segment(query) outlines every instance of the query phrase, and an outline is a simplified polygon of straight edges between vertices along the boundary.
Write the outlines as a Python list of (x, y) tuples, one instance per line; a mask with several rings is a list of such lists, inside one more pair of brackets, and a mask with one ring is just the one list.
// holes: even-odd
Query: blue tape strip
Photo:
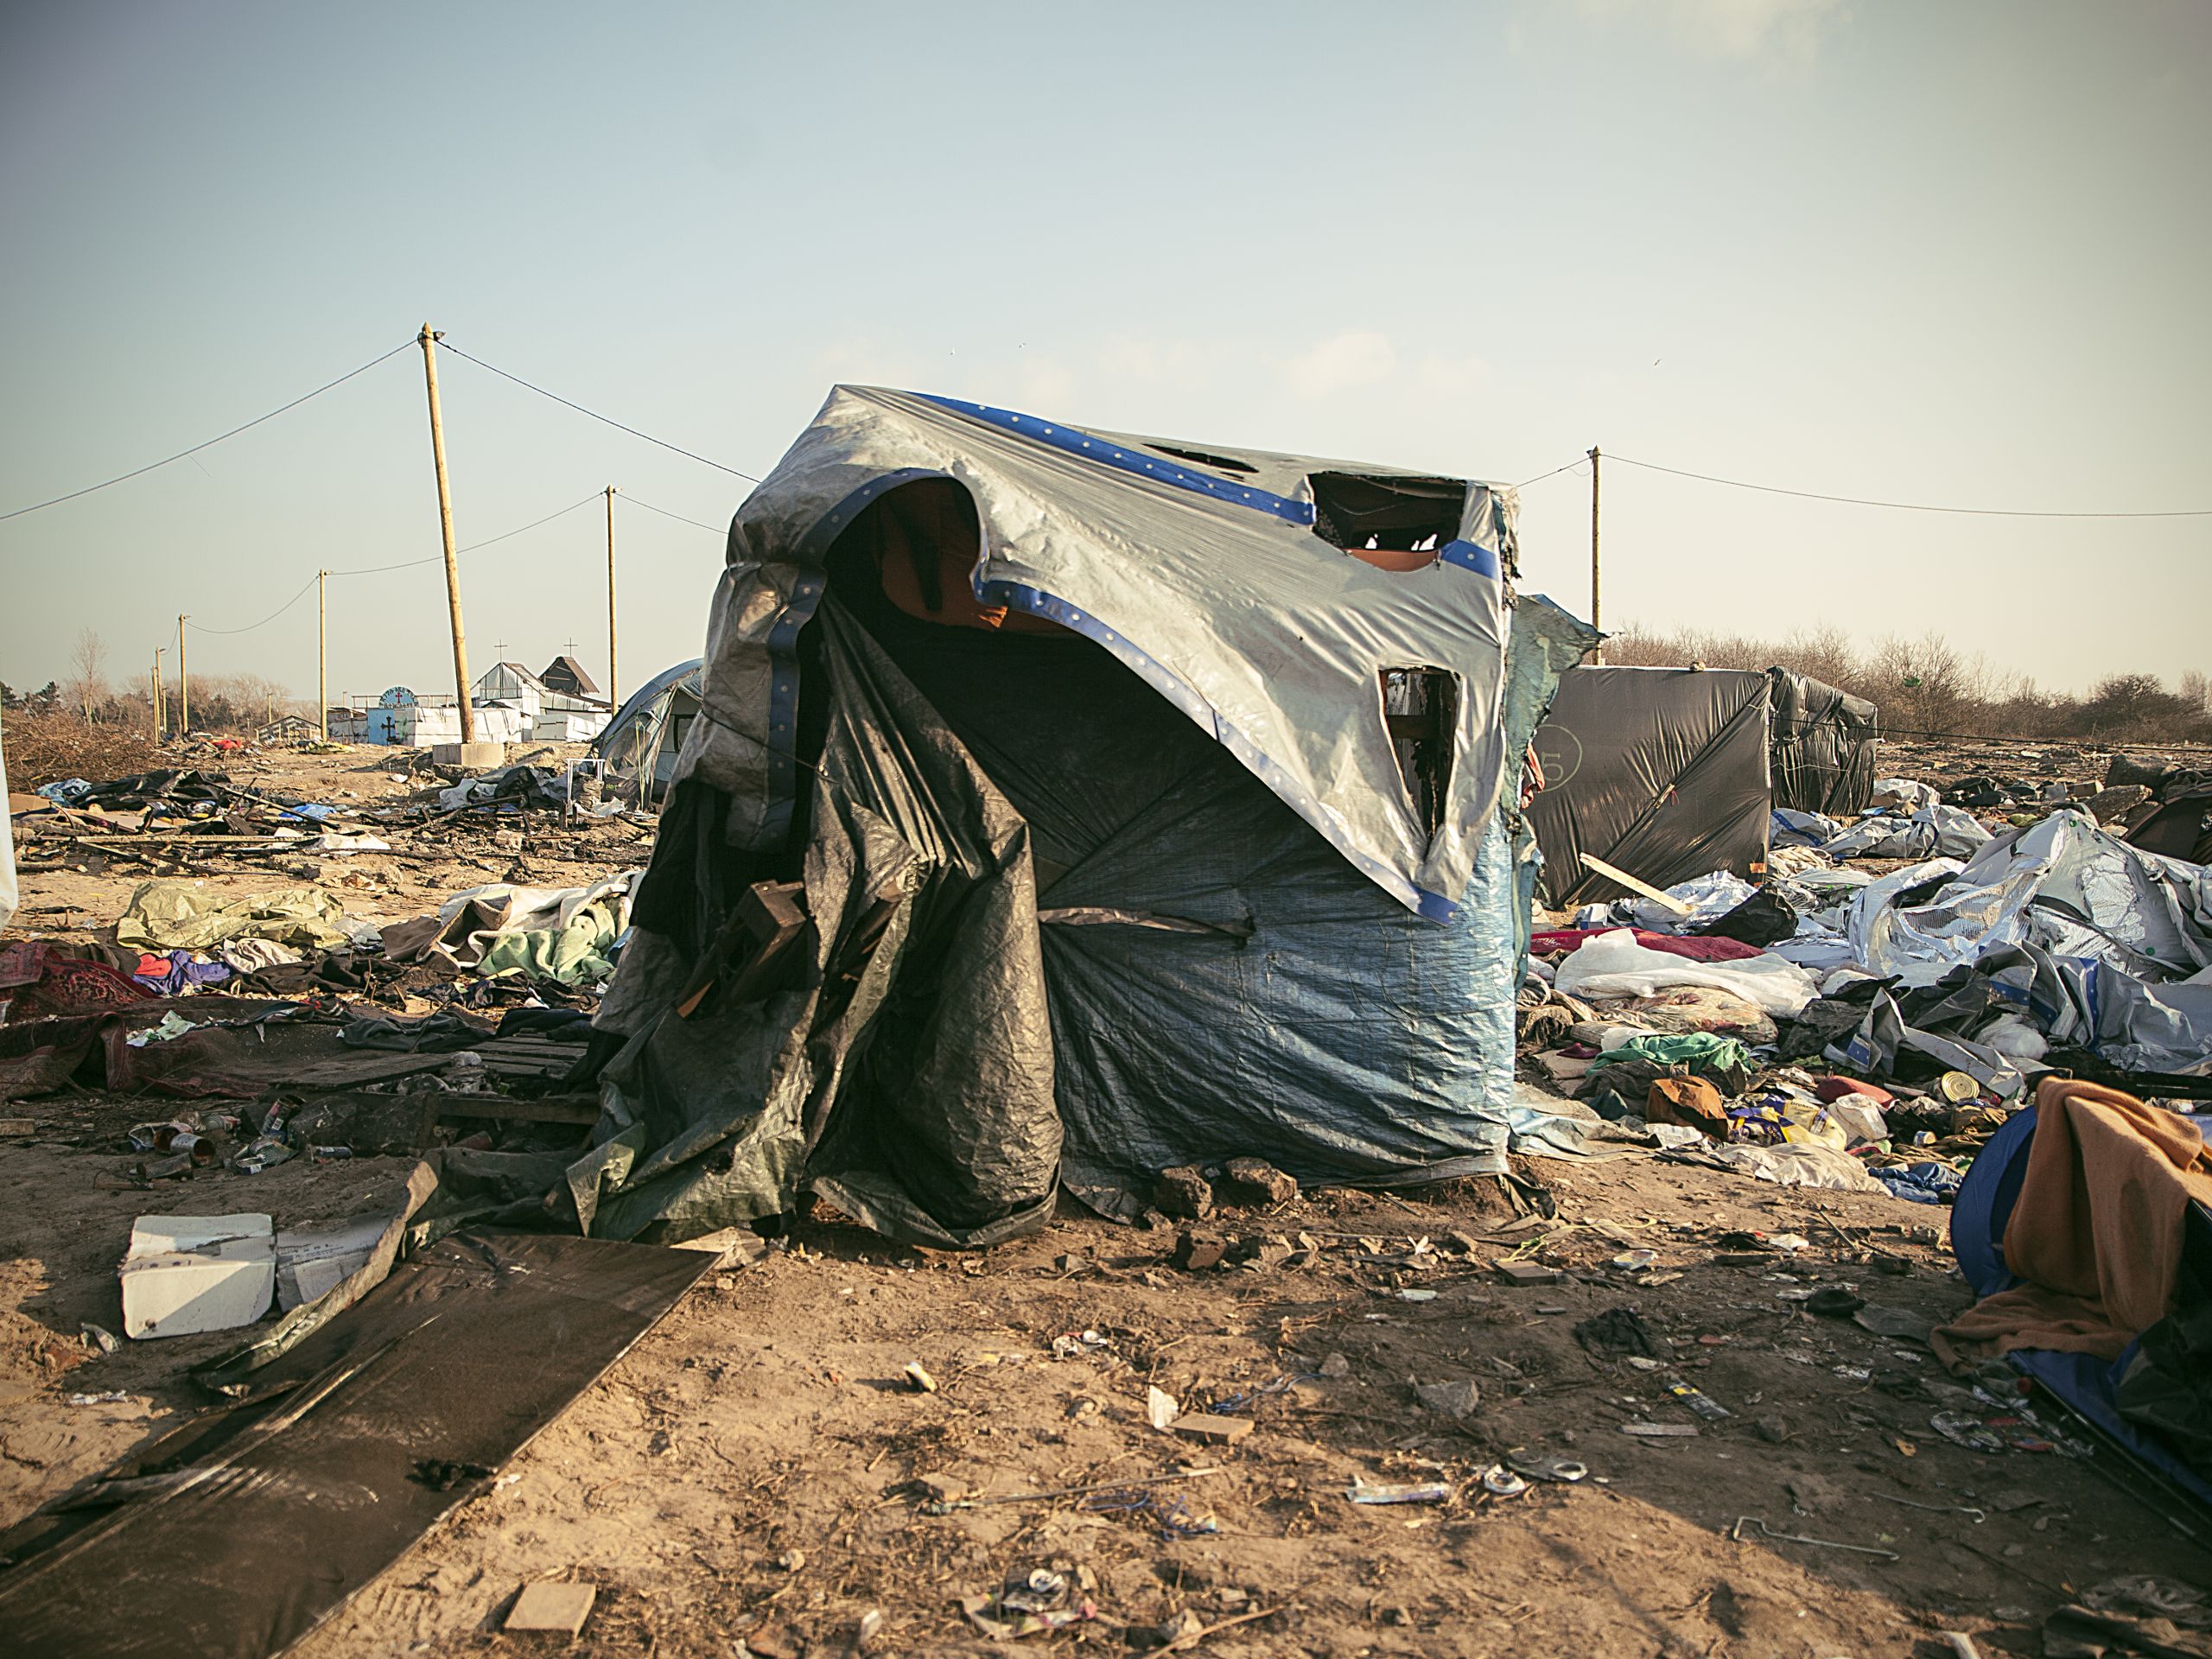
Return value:
[(1469, 569), (1494, 580), (1498, 578), (1501, 570), (1497, 553), (1476, 543), (1456, 539), (1444, 544), (1439, 550), (1439, 561)]
[(1314, 505), (1233, 482), (1156, 454), (1123, 447), (1079, 430), (1056, 425), (1036, 417), (963, 400), (923, 393), (925, 400), (1084, 460), (1276, 517), (1294, 524), (1310, 527), (1315, 521)]

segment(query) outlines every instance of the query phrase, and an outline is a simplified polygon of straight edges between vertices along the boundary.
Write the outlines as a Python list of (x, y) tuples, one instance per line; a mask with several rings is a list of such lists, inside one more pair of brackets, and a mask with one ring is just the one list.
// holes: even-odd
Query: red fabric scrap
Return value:
[[(1636, 942), (1647, 948), (1699, 962), (1724, 962), (1745, 959), (1764, 954), (1759, 948), (1723, 937), (1686, 937), (1635, 930)], [(1532, 934), (1529, 945), (1532, 954), (1544, 957), (1568, 954), (1597, 935), (1620, 929), (1559, 929)]]

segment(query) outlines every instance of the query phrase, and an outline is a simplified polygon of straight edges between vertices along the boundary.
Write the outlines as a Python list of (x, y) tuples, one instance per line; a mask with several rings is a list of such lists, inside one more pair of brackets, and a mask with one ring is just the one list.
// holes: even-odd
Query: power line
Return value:
[[(515, 529), (456, 550), (456, 556), (516, 537), (600, 500), (597, 492), (554, 512)], [(281, 607), (256, 623), (240, 628), (216, 629), (189, 621), (186, 625), (194, 631), (214, 635), (233, 635), (255, 631), (278, 618), (297, 603), (316, 578), (310, 576), (306, 585)], [(378, 574), (442, 563), (442, 554), (421, 559), (380, 566), (331, 569), (326, 573), (333, 577)]]
[(1731, 487), (1802, 499), (1896, 510), (1958, 515), (2061, 519), (2143, 519), (2212, 517), (2212, 508), (2164, 511), (2061, 511), (2003, 509), (1936, 505), (1841, 496), (1772, 486), (1694, 472), (1632, 459), (1608, 450), (1604, 456), (1606, 461)]
[(473, 356), (441, 336), (440, 344), (449, 352), (494, 374), (574, 410), (652, 443), (754, 484), (761, 482), (758, 478), (644, 432), (568, 399)]
[(1533, 484), (1580, 467), (1587, 458), (1583, 456), (1578, 456), (1568, 463), (1536, 476), (1514, 486), (1516, 490), (1527, 488)]
[(664, 517), (698, 527), (719, 537), (727, 535), (727, 529), (696, 520), (644, 501), (639, 498), (626, 493), (618, 493), (617, 500), (645, 508)]
[(416, 343), (411, 339), (348, 372), (257, 417), (168, 457), (99, 483), (41, 502), (0, 514), (0, 522), (67, 502), (135, 478), (189, 456), (264, 423), (365, 372)]
[(210, 628), (194, 621), (187, 620), (185, 626), (196, 632), (212, 635), (235, 635), (254, 631), (276, 620), (296, 605), (315, 584), (317, 578), (311, 575), (300, 589), (276, 611), (255, 623), (242, 627), (225, 629)]

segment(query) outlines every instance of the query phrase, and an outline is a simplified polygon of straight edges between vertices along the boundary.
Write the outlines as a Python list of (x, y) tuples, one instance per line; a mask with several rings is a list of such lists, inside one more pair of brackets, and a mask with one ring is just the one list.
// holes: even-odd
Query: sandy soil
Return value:
[[(1230, 1236), (1284, 1243), (1250, 1265), (1177, 1269), (1172, 1233), (1112, 1226), (1069, 1209), (1045, 1234), (974, 1256), (917, 1253), (820, 1214), (746, 1267), (712, 1276), (508, 1468), (298, 1650), (314, 1656), (488, 1652), (676, 1656), (846, 1653), (868, 1612), (882, 1614), (872, 1653), (1002, 1652), (963, 1619), (958, 1602), (1042, 1567), (1065, 1573), (1098, 1617), (1025, 1645), (1125, 1651), (1185, 1611), (1207, 1625), (1266, 1610), (1203, 1641), (1209, 1655), (1940, 1656), (1956, 1629), (1992, 1653), (2039, 1653), (2039, 1622), (2070, 1590), (2124, 1571), (2202, 1581), (2206, 1554), (2108, 1484), (2107, 1459), (1957, 1446), (1930, 1427), (1956, 1388), (1921, 1347), (1806, 1312), (1801, 1293), (1830, 1284), (1939, 1320), (1969, 1300), (1936, 1231), (1945, 1213), (1862, 1194), (1808, 1194), (1635, 1157), (1595, 1165), (1529, 1164), (1557, 1214), (1522, 1214), (1491, 1181), (1393, 1196), (1325, 1192), (1208, 1224)], [(0, 1147), (0, 1523), (11, 1522), (207, 1402), (185, 1376), (231, 1336), (86, 1347), (80, 1324), (121, 1328), (114, 1268), (135, 1214), (267, 1210), (281, 1224), (389, 1207), (408, 1166), (392, 1157), (201, 1176), (150, 1195), (98, 1190), (131, 1103), (63, 1096), (10, 1107), (39, 1127)], [(517, 862), (486, 835), (356, 867), (380, 885), (365, 912), (398, 917)], [(141, 869), (33, 874), (20, 931), (53, 928), (61, 903), (81, 926), (111, 922)], [(541, 1577), (590, 1580), (601, 1593), (579, 1641), (494, 1634), (519, 1586)], [(1187, 1470), (1221, 1471), (1093, 1507), (1077, 1495), (926, 1513), (925, 1479), (989, 1499)], [(644, 861), (625, 829), (600, 846), (528, 842), (520, 861), (537, 880), (570, 880)], [(1235, 1446), (1205, 1446), (1151, 1427), (1145, 1400), (1152, 1386), (1257, 1425)], [(1512, 1449), (1583, 1462), (1587, 1479), (1493, 1497), (1479, 1475)], [(1648, 1366), (1577, 1341), (1579, 1322), (1626, 1306), (1656, 1338)], [(282, 761), (369, 800), (402, 791), (359, 752)], [(1449, 1503), (1382, 1508), (1349, 1501), (1354, 1481), (1445, 1481)], [(1467, 1380), (1480, 1400), (1460, 1419), (1421, 1404), (1414, 1385)], [(1560, 1268), (1554, 1284), (1509, 1284), (1494, 1264), (1510, 1256)], [(1802, 1235), (1795, 1253), (1722, 1243), (1728, 1232)], [(1730, 1414), (1702, 1419), (1667, 1390), (1688, 1382)], [(931, 1395), (899, 1385), (910, 1361), (938, 1380)], [(1637, 1437), (1630, 1422), (1695, 1427), (1695, 1435)], [(211, 880), (275, 886), (264, 868)], [(1612, 1263), (1637, 1248), (1656, 1253), (1641, 1270)]]

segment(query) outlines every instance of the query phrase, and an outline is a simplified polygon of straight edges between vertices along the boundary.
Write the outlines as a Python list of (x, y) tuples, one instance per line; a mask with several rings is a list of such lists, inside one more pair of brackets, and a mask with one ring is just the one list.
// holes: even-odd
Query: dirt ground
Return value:
[[(1046, 1233), (974, 1255), (914, 1252), (819, 1212), (742, 1266), (712, 1275), (505, 1470), (296, 1650), (315, 1659), (387, 1654), (825, 1655), (865, 1650), (903, 1655), (1005, 1651), (963, 1618), (959, 1599), (1055, 1571), (1096, 1614), (1022, 1645), (1127, 1652), (1187, 1611), (1211, 1655), (1938, 1656), (1943, 1630), (1971, 1632), (1985, 1653), (2039, 1654), (2041, 1619), (2075, 1590), (2126, 1571), (2203, 1583), (2208, 1553), (2121, 1491), (2109, 1458), (1955, 1445), (1930, 1421), (1970, 1402), (1921, 1345), (1807, 1310), (1808, 1291), (1847, 1286), (1872, 1306), (1940, 1321), (1970, 1300), (1940, 1235), (1948, 1213), (1866, 1194), (1807, 1193), (1635, 1155), (1602, 1163), (1529, 1162), (1533, 1206), (1486, 1179), (1399, 1194), (1322, 1192), (1206, 1224), (1257, 1250), (1255, 1260), (1190, 1271), (1173, 1266), (1174, 1233), (1105, 1224), (1069, 1205)], [(79, 1326), (121, 1327), (115, 1268), (134, 1215), (267, 1211), (280, 1225), (390, 1209), (410, 1164), (401, 1157), (286, 1164), (259, 1176), (207, 1172), (153, 1196), (99, 1189), (135, 1103), (67, 1095), (9, 1106), (36, 1128), (0, 1145), (0, 1524), (10, 1524), (208, 1402), (186, 1376), (232, 1334), (89, 1347)], [(353, 861), (352, 909), (395, 920), (481, 880), (576, 881), (644, 862), (643, 829), (611, 824), (502, 848), (476, 831)], [(32, 873), (15, 934), (111, 924), (143, 868)], [(541, 1578), (592, 1581), (600, 1597), (580, 1639), (499, 1633), (518, 1588)], [(272, 758), (264, 782), (370, 803), (404, 792), (374, 756)], [(1256, 1426), (1236, 1445), (1209, 1445), (1151, 1426), (1153, 1389)], [(1574, 1459), (1587, 1478), (1491, 1496), (1481, 1476), (1505, 1456)], [(1649, 1355), (1577, 1338), (1577, 1325), (1625, 1308), (1640, 1316)], [(1444, 1483), (1446, 1502), (1388, 1506), (1351, 1502), (1354, 1483)], [(1421, 1402), (1417, 1385), (1474, 1383), (1464, 1416)], [(243, 860), (213, 880), (242, 889), (289, 880)], [(1555, 1282), (1510, 1283), (1504, 1261), (1557, 1268)], [(1708, 1418), (1669, 1390), (1680, 1382), (1727, 1414)], [(934, 1393), (902, 1384), (911, 1362), (936, 1379)]]

